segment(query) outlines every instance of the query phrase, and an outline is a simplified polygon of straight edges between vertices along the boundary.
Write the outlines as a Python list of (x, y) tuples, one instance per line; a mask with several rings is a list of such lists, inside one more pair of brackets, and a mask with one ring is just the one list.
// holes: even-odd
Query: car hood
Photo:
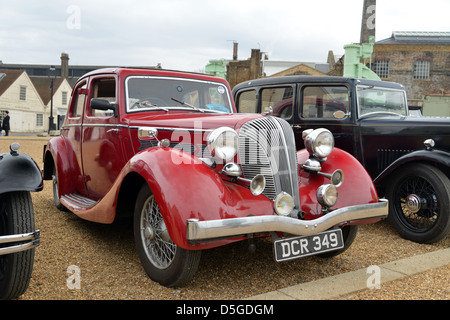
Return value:
[(126, 121), (130, 127), (139, 127), (143, 126), (147, 127), (166, 128), (172, 130), (180, 129), (187, 130), (212, 130), (221, 127), (230, 127), (238, 131), (241, 126), (246, 122), (256, 118), (264, 116), (260, 114), (243, 114), (239, 113), (229, 114), (225, 114), (190, 112), (170, 112), (166, 113), (161, 113), (149, 115), (148, 113), (144, 114), (134, 114), (126, 118)]

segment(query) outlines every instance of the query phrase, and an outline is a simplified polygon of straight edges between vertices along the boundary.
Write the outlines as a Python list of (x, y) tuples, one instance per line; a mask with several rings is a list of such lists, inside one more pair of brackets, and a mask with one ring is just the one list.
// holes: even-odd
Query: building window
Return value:
[(429, 61), (417, 60), (414, 64), (414, 79), (429, 79), (430, 62)]
[(20, 86), (20, 100), (26, 100), (26, 88), (27, 90), (26, 86)]
[(380, 61), (376, 61), (374, 67), (374, 71), (379, 77), (384, 79), (389, 78), (389, 61), (385, 60), (378, 60)]
[(62, 105), (67, 105), (67, 92), (62, 92)]
[(44, 123), (43, 125), (43, 114), (36, 114), (36, 126), (39, 127), (43, 127)]

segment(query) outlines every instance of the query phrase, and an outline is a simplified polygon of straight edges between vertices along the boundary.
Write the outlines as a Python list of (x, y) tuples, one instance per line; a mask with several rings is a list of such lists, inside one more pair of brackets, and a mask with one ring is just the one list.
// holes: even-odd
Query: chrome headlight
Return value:
[(317, 191), (317, 199), (320, 204), (325, 207), (331, 207), (335, 205), (338, 199), (338, 194), (336, 186), (330, 184), (327, 184), (320, 186)]
[(228, 161), (234, 158), (237, 153), (238, 149), (238, 137), (237, 133), (233, 129), (226, 127), (221, 127), (216, 129), (210, 133), (207, 139), (207, 144), (210, 152), (213, 157), (219, 160)]
[(308, 133), (304, 139), (305, 141), (304, 143), (306, 148), (310, 154), (320, 159), (324, 159), (330, 155), (334, 147), (334, 138), (331, 132), (326, 129), (322, 128), (318, 129), (312, 131)]

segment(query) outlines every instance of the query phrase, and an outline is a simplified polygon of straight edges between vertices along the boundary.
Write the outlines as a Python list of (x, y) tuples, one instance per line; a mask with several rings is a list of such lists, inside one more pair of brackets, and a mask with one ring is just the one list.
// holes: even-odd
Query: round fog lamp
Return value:
[(294, 200), (291, 195), (285, 192), (281, 192), (283, 193), (278, 194), (274, 202), (274, 207), (277, 214), (282, 216), (286, 216), (290, 214), (294, 207)]
[(338, 194), (336, 186), (330, 184), (326, 184), (319, 187), (317, 191), (317, 198), (319, 203), (323, 206), (327, 207), (331, 207), (335, 205), (338, 199)]

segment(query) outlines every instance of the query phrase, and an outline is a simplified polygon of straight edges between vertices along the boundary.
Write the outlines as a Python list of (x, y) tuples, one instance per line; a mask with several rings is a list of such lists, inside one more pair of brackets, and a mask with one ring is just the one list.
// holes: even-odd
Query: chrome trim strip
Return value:
[[(154, 128), (158, 130), (171, 131), (178, 131), (197, 132), (211, 132), (214, 130), (212, 129), (195, 129), (183, 128), (165, 127), (156, 127), (152, 126), (152, 128)], [(139, 126), (131, 126), (130, 129), (138, 129), (141, 127)]]
[(0, 255), (4, 255), (23, 251), (31, 249), (39, 245), (40, 243), (40, 232), (38, 229), (37, 231), (30, 233), (2, 236), (0, 238), (0, 244), (19, 242), (31, 240), (28, 242), (12, 246), (9, 246), (0, 248)]
[[(121, 128), (138, 129), (142, 127), (143, 126), (131, 126), (116, 124), (94, 124), (90, 123), (86, 124), (84, 123), (82, 124), (66, 124), (60, 129), (64, 129), (70, 127), (102, 127)], [(211, 132), (214, 130), (212, 129), (195, 129), (183, 128), (163, 127), (151, 127), (158, 130), (171, 131), (176, 131), (197, 132)]]
[(381, 198), (378, 203), (365, 204), (352, 206), (338, 209), (314, 220), (301, 220), (294, 218), (283, 216), (272, 215), (268, 216), (250, 216), (242, 218), (235, 218), (219, 220), (200, 221), (197, 219), (187, 219), (187, 239), (189, 243), (194, 243), (212, 241), (219, 239), (230, 238), (247, 234), (269, 232), (282, 232), (299, 236), (307, 236), (316, 234), (324, 231), (342, 223), (346, 223), (352, 221), (379, 218), (386, 218), (388, 214), (388, 201)]

